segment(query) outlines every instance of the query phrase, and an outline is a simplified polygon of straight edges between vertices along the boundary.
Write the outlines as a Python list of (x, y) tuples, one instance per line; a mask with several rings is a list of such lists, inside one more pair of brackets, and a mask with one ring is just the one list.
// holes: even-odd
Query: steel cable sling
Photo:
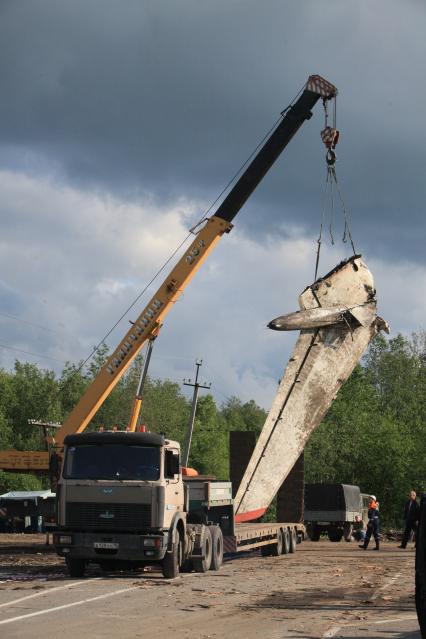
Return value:
[(336, 157), (335, 148), (339, 139), (339, 132), (336, 127), (336, 97), (334, 97), (333, 114), (332, 127), (328, 123), (328, 113), (327, 102), (323, 100), (325, 119), (325, 127), (321, 132), (321, 138), (327, 149), (326, 158), (327, 173), (324, 194), (324, 199), (322, 208), (319, 235), (317, 241), (317, 248), (315, 268), (315, 281), (317, 280), (320, 255), (322, 242), (323, 230), (325, 223), (325, 217), (327, 205), (327, 196), (329, 193), (330, 212), (329, 231), (331, 244), (334, 245), (333, 227), (334, 219), (334, 195), (333, 188), (336, 189), (339, 199), (344, 221), (344, 228), (342, 240), (344, 244), (349, 240), (352, 248), (353, 254), (356, 255), (355, 247), (350, 228), (347, 210), (339, 185), (336, 170)]

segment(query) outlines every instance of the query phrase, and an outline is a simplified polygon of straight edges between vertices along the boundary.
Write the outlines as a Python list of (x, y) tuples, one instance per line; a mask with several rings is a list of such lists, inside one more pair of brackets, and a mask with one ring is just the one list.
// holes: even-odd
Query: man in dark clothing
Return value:
[(367, 549), (371, 537), (373, 534), (375, 541), (376, 545), (374, 550), (379, 550), (379, 522), (378, 503), (374, 495), (370, 495), (369, 497), (368, 520), (366, 536), (363, 544), (359, 545), (359, 547), (365, 550)]
[(404, 509), (404, 513), (405, 527), (403, 537), (399, 548), (406, 548), (409, 539), (412, 531), (416, 537), (417, 530), (417, 526), (419, 518), (419, 505), (416, 498), (416, 492), (413, 490), (411, 490), (408, 495), (408, 500), (405, 504)]

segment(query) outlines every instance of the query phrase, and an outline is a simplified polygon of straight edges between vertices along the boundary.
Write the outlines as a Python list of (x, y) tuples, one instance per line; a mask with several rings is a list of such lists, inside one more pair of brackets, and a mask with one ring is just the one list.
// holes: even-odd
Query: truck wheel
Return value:
[(343, 530), (339, 529), (330, 528), (328, 531), (328, 537), (331, 542), (340, 542), (342, 538), (343, 534)]
[(179, 569), (181, 561), (182, 555), (182, 542), (178, 534), (177, 536), (177, 541), (173, 544), (171, 552), (167, 552), (162, 562), (162, 573), (164, 578), (173, 579), (179, 576)]
[(282, 530), (278, 530), (277, 533), (277, 539), (276, 543), (272, 544), (270, 547), (270, 554), (273, 556), (278, 556), (282, 554), (283, 553), (284, 535)]
[(86, 565), (85, 560), (83, 559), (67, 557), (66, 559), (66, 563), (69, 575), (74, 578), (79, 578), (84, 576)]
[(298, 540), (296, 529), (292, 528), (289, 532), (289, 538), (290, 536), (289, 543), (289, 552), (291, 553), (295, 553)]
[(353, 528), (351, 523), (348, 522), (344, 524), (343, 531), (344, 540), (347, 542), (351, 542), (352, 540), (352, 534)]
[(205, 528), (204, 532), (205, 532), (202, 546), (201, 551), (201, 557), (193, 557), (192, 559), (194, 568), (196, 572), (204, 573), (208, 571), (210, 567), (212, 559), (212, 540), (210, 531), (208, 527), (203, 527)]
[(209, 526), (211, 536), (212, 544), (212, 557), (210, 566), (210, 570), (219, 570), (223, 562), (223, 535), (221, 530), (219, 526)]

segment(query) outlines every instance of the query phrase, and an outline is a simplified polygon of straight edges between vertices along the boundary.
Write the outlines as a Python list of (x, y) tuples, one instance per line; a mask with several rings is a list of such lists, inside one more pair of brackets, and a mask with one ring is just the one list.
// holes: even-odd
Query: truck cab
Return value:
[(179, 525), (183, 536), (185, 531), (186, 517), (183, 480), (180, 471), (180, 445), (154, 433), (121, 432), (82, 433), (66, 437), (64, 444), (64, 456), (57, 494), (57, 518), (58, 530), (54, 537), (57, 552), (66, 558), (70, 571), (81, 572), (82, 561), (99, 563), (103, 567), (131, 562), (161, 561), (166, 553), (171, 532)]
[(53, 535), (57, 553), (65, 558), (70, 576), (81, 577), (89, 563), (96, 563), (106, 570), (142, 566), (151, 563), (160, 563), (165, 577), (176, 577), (180, 569), (204, 571), (221, 567), (223, 552), (223, 537), (220, 525), (232, 523), (232, 496), (229, 482), (206, 481), (198, 476), (193, 482), (184, 481), (180, 464), (180, 444), (158, 434), (146, 432), (109, 431), (70, 435), (65, 438), (63, 462), (57, 488), (57, 529)]

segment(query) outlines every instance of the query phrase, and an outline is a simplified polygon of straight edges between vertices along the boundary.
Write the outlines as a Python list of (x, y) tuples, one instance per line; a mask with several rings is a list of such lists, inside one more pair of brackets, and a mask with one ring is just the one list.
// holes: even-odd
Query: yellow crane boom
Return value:
[[(80, 399), (55, 436), (47, 440), (59, 451), (67, 435), (82, 432), (123, 375), (146, 342), (153, 337), (171, 308), (224, 233), (231, 231), (233, 219), (303, 123), (312, 116), (311, 109), (321, 98), (324, 102), (336, 97), (337, 89), (330, 83), (319, 76), (310, 76), (303, 90), (295, 102), (283, 112), (280, 121), (256, 154), (214, 214), (197, 233), (191, 245), (175, 266), (131, 327)], [(23, 470), (31, 470), (31, 460), (35, 460), (33, 452), (4, 451), (0, 453), (0, 468), (4, 470), (18, 470), (17, 465), (21, 464)], [(39, 453), (44, 456), (39, 461), (42, 466), (47, 459), (47, 453)], [(35, 465), (33, 470), (40, 470), (40, 466)]]

